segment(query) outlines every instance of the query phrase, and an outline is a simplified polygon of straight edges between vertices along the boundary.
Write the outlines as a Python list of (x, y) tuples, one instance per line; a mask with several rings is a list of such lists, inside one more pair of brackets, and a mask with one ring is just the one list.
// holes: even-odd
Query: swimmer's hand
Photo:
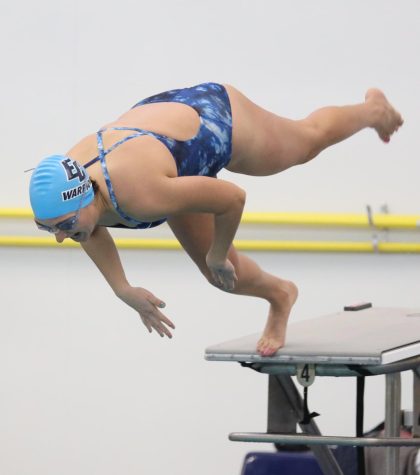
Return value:
[(206, 262), (212, 276), (214, 285), (222, 290), (227, 291), (231, 291), (234, 289), (235, 285), (238, 280), (233, 264), (227, 258), (223, 261), (219, 262), (212, 259), (212, 257), (208, 254), (206, 258)]
[(172, 334), (167, 327), (175, 329), (174, 325), (166, 316), (161, 313), (160, 308), (165, 308), (165, 303), (147, 290), (139, 287), (133, 287), (129, 286), (122, 291), (118, 295), (121, 300), (138, 312), (143, 323), (151, 334), (153, 329), (162, 337), (167, 336), (168, 338), (172, 338)]

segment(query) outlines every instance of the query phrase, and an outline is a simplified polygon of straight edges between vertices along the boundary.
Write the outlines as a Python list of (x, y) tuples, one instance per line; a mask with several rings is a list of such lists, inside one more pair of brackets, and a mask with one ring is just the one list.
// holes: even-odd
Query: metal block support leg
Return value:
[[(269, 376), (269, 399), (267, 433), (284, 432), (288, 433), (296, 430), (296, 424), (303, 419), (303, 400), (294, 383), (291, 377), (287, 375), (277, 375), (273, 376)], [(313, 446), (311, 448), (322, 470), (325, 475), (344, 475), (331, 451), (327, 446)], [(304, 433), (314, 435), (322, 435), (316, 423), (312, 418), (308, 425), (299, 424)]]
[[(400, 373), (391, 373), (386, 375), (386, 389), (385, 412), (385, 437), (400, 437), (401, 413), (401, 377)], [(385, 455), (386, 461), (386, 475), (399, 475), (399, 447), (387, 447)]]
[(276, 376), (270, 376), (269, 379), (268, 404), (267, 427), (267, 433), (275, 434), (276, 433), (295, 434), (299, 418), (299, 414), (293, 404), (290, 404), (289, 399), (281, 382)]

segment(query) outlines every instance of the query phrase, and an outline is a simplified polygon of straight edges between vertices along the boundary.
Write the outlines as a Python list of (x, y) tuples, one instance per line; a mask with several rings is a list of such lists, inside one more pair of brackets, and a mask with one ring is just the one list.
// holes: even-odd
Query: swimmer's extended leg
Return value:
[[(259, 297), (268, 301), (270, 305), (269, 314), (265, 328), (257, 348), (262, 355), (267, 356), (274, 354), (285, 343), (286, 329), (290, 311), (297, 298), (298, 292), (297, 288), (292, 282), (278, 278), (264, 271), (252, 260), (246, 256), (238, 253), (232, 246), (227, 257), (234, 265), (238, 279), (235, 289), (230, 293)], [(206, 264), (206, 257), (213, 234), (213, 217), (208, 214), (193, 213), (186, 215), (169, 218), (168, 223), (179, 241), (207, 279), (212, 283), (212, 278)]]
[(241, 93), (230, 86), (226, 86), (231, 101), (233, 116), (233, 154), (231, 162), (227, 167), (230, 171), (252, 175), (271, 175), (282, 171), (292, 166), (309, 161), (326, 148), (343, 140), (368, 127), (374, 128), (383, 142), (388, 142), (391, 136), (403, 123), (401, 116), (392, 106), (381, 91), (374, 89), (367, 90), (364, 103), (353, 105), (325, 107), (317, 110), (302, 120), (290, 120), (269, 112), (253, 103)]

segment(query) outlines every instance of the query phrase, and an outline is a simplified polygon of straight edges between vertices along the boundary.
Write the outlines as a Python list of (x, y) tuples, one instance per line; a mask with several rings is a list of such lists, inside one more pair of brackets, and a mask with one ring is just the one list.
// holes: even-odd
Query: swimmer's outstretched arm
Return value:
[(167, 317), (163, 315), (159, 309), (165, 306), (164, 302), (145, 289), (137, 287), (132, 287), (127, 280), (119, 255), (112, 237), (106, 228), (98, 226), (94, 231), (88, 241), (81, 243), (82, 247), (101, 272), (117, 296), (127, 304), (138, 312), (144, 324), (151, 333), (153, 329), (162, 337), (165, 335), (170, 338), (173, 336), (167, 327), (174, 329), (174, 325)]

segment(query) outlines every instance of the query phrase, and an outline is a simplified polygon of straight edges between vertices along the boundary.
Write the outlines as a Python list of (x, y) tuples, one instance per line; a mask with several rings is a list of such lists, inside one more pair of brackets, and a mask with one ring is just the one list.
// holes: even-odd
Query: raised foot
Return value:
[(269, 316), (262, 336), (258, 342), (257, 347), (257, 351), (263, 356), (271, 356), (277, 352), (285, 343), (286, 331), (287, 324), (291, 309), (296, 301), (298, 296), (298, 289), (293, 282), (283, 280), (279, 282), (278, 292), (271, 302)]
[(372, 125), (380, 137), (384, 142), (388, 143), (392, 134), (397, 131), (398, 131), (399, 127), (403, 125), (403, 120), (399, 112), (395, 110), (393, 106), (388, 101), (383, 92), (378, 89), (372, 88), (367, 91), (365, 98), (366, 104), (370, 104), (372, 106), (373, 116), (373, 120)]

